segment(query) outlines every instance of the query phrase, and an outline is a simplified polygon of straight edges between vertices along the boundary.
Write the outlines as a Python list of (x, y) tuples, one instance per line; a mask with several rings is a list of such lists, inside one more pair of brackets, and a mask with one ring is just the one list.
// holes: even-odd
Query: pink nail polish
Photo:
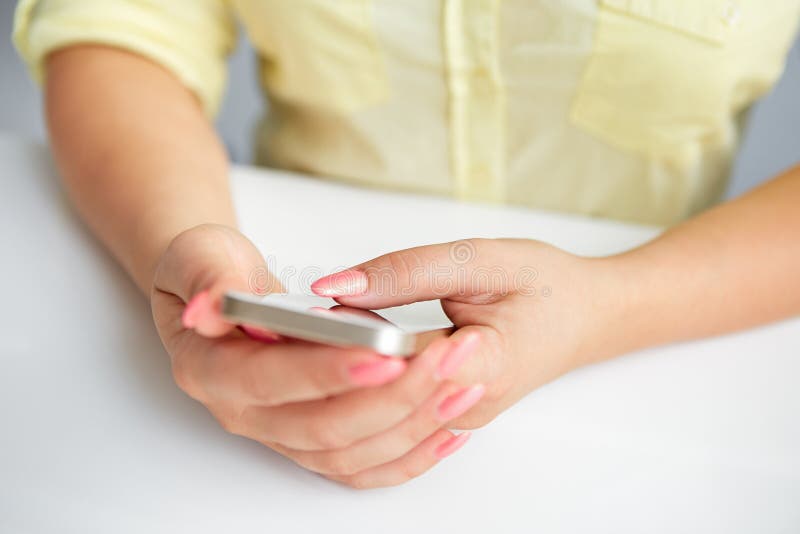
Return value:
[(209, 295), (208, 291), (202, 291), (194, 296), (187, 304), (182, 314), (182, 323), (185, 328), (189, 329), (194, 328), (197, 324), (199, 315), (202, 311), (203, 308), (209, 306)]
[(377, 361), (354, 366), (349, 369), (349, 374), (353, 383), (360, 386), (376, 386), (384, 384), (399, 376), (406, 369), (406, 364), (404, 360), (392, 358), (383, 358)]
[(464, 432), (452, 437), (440, 445), (435, 449), (434, 454), (440, 460), (452, 454), (462, 447), (467, 442), (471, 436), (471, 432)]
[(453, 345), (443, 357), (439, 364), (436, 374), (436, 379), (441, 380), (452, 377), (471, 354), (473, 354), (478, 347), (480, 336), (477, 332), (471, 332)]
[(364, 272), (351, 269), (348, 269), (319, 279), (311, 285), (311, 290), (317, 295), (330, 297), (351, 296), (364, 294), (367, 290), (368, 286), (367, 276)]
[(446, 398), (438, 406), (437, 410), (440, 420), (444, 421), (448, 421), (457, 417), (463, 414), (477, 403), (485, 393), (485, 386), (482, 384), (477, 384), (464, 389)]
[(250, 337), (255, 340), (265, 342), (274, 342), (279, 340), (280, 336), (274, 332), (267, 330), (247, 325), (240, 325), (239, 328), (243, 331)]

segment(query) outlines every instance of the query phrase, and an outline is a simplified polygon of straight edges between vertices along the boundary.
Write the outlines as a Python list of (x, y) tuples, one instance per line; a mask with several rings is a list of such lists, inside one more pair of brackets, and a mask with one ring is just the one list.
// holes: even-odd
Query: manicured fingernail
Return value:
[(464, 389), (444, 399), (439, 405), (437, 409), (439, 418), (443, 421), (448, 421), (461, 415), (471, 408), (478, 402), (485, 392), (485, 386), (482, 384), (477, 384)]
[(247, 325), (240, 325), (239, 328), (243, 331), (251, 338), (258, 341), (267, 342), (273, 342), (279, 340), (280, 336), (274, 332), (256, 327)]
[(349, 269), (319, 279), (312, 284), (310, 289), (317, 295), (330, 297), (349, 296), (364, 294), (369, 284), (365, 272)]
[(471, 436), (471, 432), (464, 432), (452, 437), (440, 445), (435, 449), (434, 454), (438, 459), (442, 459), (452, 454), (462, 447), (467, 442)]
[(199, 315), (202, 314), (204, 308), (210, 307), (210, 300), (208, 291), (202, 291), (194, 296), (187, 304), (182, 315), (182, 323), (184, 327), (188, 329), (193, 328), (197, 325)]
[(349, 374), (353, 383), (360, 386), (375, 386), (387, 383), (400, 375), (405, 370), (406, 364), (404, 360), (393, 358), (382, 358), (381, 360), (354, 366), (349, 369)]
[(478, 347), (480, 336), (477, 332), (471, 332), (455, 343), (443, 357), (438, 367), (436, 374), (436, 378), (440, 380), (446, 379), (452, 377), (466, 360)]

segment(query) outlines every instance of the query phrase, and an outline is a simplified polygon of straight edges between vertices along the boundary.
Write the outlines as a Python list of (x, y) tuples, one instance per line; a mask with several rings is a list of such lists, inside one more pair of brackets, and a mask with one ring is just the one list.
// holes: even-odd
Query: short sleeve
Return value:
[(77, 43), (95, 43), (118, 47), (140, 54), (161, 65), (176, 75), (200, 99), (207, 114), (212, 117), (219, 107), (226, 80), (226, 57), (234, 47), (236, 39), (236, 25), (225, 0), (20, 0), (15, 15), (13, 41), (35, 80), (40, 83), (44, 78), (44, 60), (47, 54), (57, 49)]

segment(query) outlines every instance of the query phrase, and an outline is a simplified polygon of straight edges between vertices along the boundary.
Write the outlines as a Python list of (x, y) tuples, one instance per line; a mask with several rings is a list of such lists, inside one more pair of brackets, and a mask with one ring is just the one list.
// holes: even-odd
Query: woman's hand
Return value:
[(395, 484), (422, 473), (463, 444), (470, 434), (455, 435), (441, 427), (468, 410), (484, 393), (481, 385), (460, 386), (448, 379), (477, 347), (476, 338), (438, 339), (410, 361), (388, 358), (364, 349), (344, 349), (286, 339), (250, 329), (242, 330), (224, 320), (219, 313), (220, 298), (227, 289), (263, 293), (282, 290), (280, 283), (269, 274), (257, 249), (237, 231), (220, 225), (202, 225), (177, 235), (164, 254), (157, 268), (152, 296), (152, 308), (159, 334), (171, 357), (175, 381), (187, 394), (203, 403), (228, 431), (257, 440), (308, 468), (362, 488)]
[(377, 309), (425, 300), (440, 299), (444, 311), (457, 328), (450, 340), (476, 339), (478, 350), (453, 378), (456, 382), (466, 385), (480, 383), (485, 385), (486, 393), (477, 407), (448, 424), (454, 428), (475, 428), (484, 425), (535, 388), (579, 366), (615, 354), (617, 350), (606, 334), (604, 326), (614, 315), (620, 295), (614, 292), (613, 278), (602, 265), (602, 261), (577, 257), (541, 242), (518, 239), (474, 239), (409, 249), (391, 253), (319, 280), (311, 286), (317, 294), (334, 297), (340, 304), (367, 309)]

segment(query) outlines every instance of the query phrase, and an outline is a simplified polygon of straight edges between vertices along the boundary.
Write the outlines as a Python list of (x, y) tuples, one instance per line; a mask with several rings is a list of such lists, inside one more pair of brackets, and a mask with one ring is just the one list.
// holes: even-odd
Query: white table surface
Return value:
[[(149, 305), (78, 221), (63, 199), (46, 148), (0, 136), (0, 234), (2, 303), (0, 315), (0, 533), (187, 532), (340, 532), (745, 533), (800, 533), (800, 319), (730, 336), (650, 350), (574, 372), (530, 395), (473, 436), (469, 444), (422, 477), (400, 487), (366, 491), (347, 489), (306, 471), (256, 443), (226, 434), (205, 410), (174, 387), (166, 355), (151, 324)], [(516, 236), (542, 239), (582, 254), (602, 254), (629, 248), (655, 235), (652, 229), (530, 211), (453, 203), (447, 200), (367, 191), (264, 170), (237, 168), (233, 173), (234, 194), (244, 230), (280, 269), (294, 267), (308, 278), (289, 281), (295, 291), (315, 275), (400, 247), (472, 236)], [(435, 305), (397, 312), (391, 317), (407, 324), (436, 322), (442, 318)]]

